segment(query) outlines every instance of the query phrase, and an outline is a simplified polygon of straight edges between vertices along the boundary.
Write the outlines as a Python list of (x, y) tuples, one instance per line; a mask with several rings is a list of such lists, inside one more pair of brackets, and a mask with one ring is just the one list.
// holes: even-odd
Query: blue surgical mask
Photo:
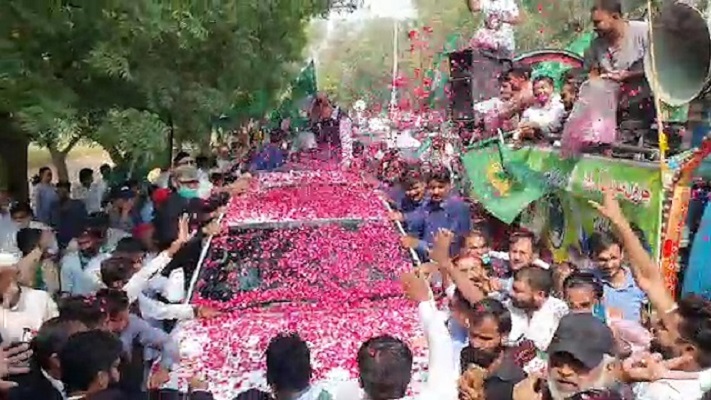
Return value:
[(178, 194), (182, 197), (186, 199), (191, 199), (199, 197), (198, 195), (198, 191), (199, 190), (185, 187), (180, 187), (177, 191)]

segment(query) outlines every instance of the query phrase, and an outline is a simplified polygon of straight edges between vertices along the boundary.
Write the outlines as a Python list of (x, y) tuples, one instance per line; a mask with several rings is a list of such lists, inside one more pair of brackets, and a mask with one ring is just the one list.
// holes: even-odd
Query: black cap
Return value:
[(591, 314), (579, 313), (565, 315), (560, 321), (557, 329), (547, 350), (549, 356), (558, 353), (568, 353), (587, 367), (592, 369), (599, 366), (605, 354), (615, 356), (615, 341), (611, 330), (606, 324)]

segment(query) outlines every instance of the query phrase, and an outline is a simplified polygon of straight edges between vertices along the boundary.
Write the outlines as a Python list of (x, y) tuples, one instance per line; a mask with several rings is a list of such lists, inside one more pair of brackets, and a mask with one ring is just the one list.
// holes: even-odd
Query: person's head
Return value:
[(101, 262), (100, 272), (102, 281), (107, 288), (120, 290), (125, 286), (136, 271), (134, 261), (125, 257), (113, 256)]
[(111, 385), (118, 382), (120, 378), (118, 369), (123, 350), (121, 340), (111, 333), (99, 330), (83, 331), (70, 336), (59, 353), (59, 359), (62, 370), (62, 381), (65, 386), (66, 393), (71, 396), (78, 393), (83, 394), (93, 394), (106, 389)]
[(59, 181), (56, 185), (56, 191), (57, 195), (60, 200), (66, 200), (70, 199), (71, 195), (71, 183), (67, 181)]
[(431, 200), (435, 202), (440, 202), (446, 199), (451, 189), (452, 178), (451, 177), (451, 172), (446, 167), (438, 167), (433, 170), (428, 178), (428, 190)]
[(554, 91), (554, 83), (553, 79), (547, 76), (537, 76), (533, 81), (533, 93), (537, 101), (540, 105), (544, 105), (548, 103)]
[(517, 92), (525, 88), (528, 83), (530, 82), (531, 70), (529, 67), (523, 66), (513, 66), (505, 75), (507, 80), (511, 86), (513, 92)]
[(150, 250), (154, 248), (156, 243), (154, 236), (155, 232), (155, 226), (151, 223), (142, 223), (135, 227), (133, 231), (133, 237), (139, 241), (145, 249)]
[(59, 317), (65, 320), (73, 320), (78, 321), (85, 325), (88, 329), (107, 329), (107, 317), (106, 310), (101, 301), (94, 296), (71, 296), (58, 300), (58, 305)]
[(603, 293), (603, 285), (592, 272), (579, 271), (573, 273), (564, 280), (563, 285), (563, 296), (571, 312), (578, 313), (592, 313), (594, 307), (602, 301)]
[(93, 177), (93, 170), (89, 168), (84, 168), (79, 171), (79, 181), (81, 185), (88, 188), (93, 182), (94, 178)]
[(548, 362), (548, 377), (547, 384), (554, 400), (564, 400), (581, 392), (593, 389), (609, 389), (616, 386), (616, 369), (621, 365), (616, 358), (615, 345), (613, 334), (609, 327), (604, 323), (590, 314), (568, 314), (561, 319), (547, 351), (549, 357)]
[(101, 175), (103, 178), (107, 178), (110, 174), (112, 170), (111, 166), (108, 164), (102, 164), (99, 169), (99, 171)]
[(618, 239), (611, 234), (596, 232), (590, 236), (589, 241), (590, 257), (595, 263), (600, 272), (607, 278), (612, 278), (616, 276), (622, 271), (623, 265), (623, 256), (622, 247)]
[[(3, 305), (7, 304), (11, 306), (18, 300), (18, 296), (21, 289), (18, 280), (18, 274), (15, 265), (19, 260), (16, 256), (8, 253), (8, 260), (3, 260), (3, 265), (0, 269), (0, 301)], [(10, 263), (13, 264), (6, 265)]]
[(108, 330), (114, 333), (119, 333), (125, 330), (129, 322), (129, 300), (127, 294), (121, 290), (108, 288), (110, 289), (100, 289), (96, 295), (97, 300), (103, 305), (107, 314), (107, 326)]
[(468, 315), (469, 327), (469, 345), (462, 350), (461, 357), (461, 364), (463, 372), (471, 363), (483, 368), (488, 368), (499, 357), (505, 346), (505, 342), (512, 328), (511, 316), (509, 311), (500, 301), (490, 298), (486, 298), (472, 305)]
[(112, 188), (111, 193), (111, 202), (114, 207), (118, 210), (122, 210), (127, 207), (131, 205), (135, 200), (136, 193), (128, 186), (126, 185), (123, 185)]
[(662, 354), (665, 359), (687, 356), (690, 360), (685, 367), (694, 370), (701, 370), (711, 368), (711, 302), (699, 296), (692, 295), (682, 298), (678, 303), (678, 307), (676, 311), (677, 326), (671, 327), (665, 326), (665, 321), (661, 319), (654, 332), (652, 348)]
[(287, 399), (291, 395), (300, 392), (309, 387), (312, 374), (310, 351), (306, 342), (296, 333), (289, 334), (280, 334), (271, 339), (266, 351), (266, 376), (267, 382), (276, 394), (278, 399), (282, 396)]
[(119, 240), (112, 255), (114, 256), (126, 258), (132, 262), (136, 270), (141, 268), (146, 249), (142, 243), (138, 239), (131, 237), (126, 237)]
[(106, 212), (101, 211), (92, 213), (87, 217), (86, 224), (87, 229), (91, 229), (91, 230), (96, 232), (102, 242), (107, 236), (108, 231), (110, 228), (110, 218)]
[(51, 232), (40, 229), (26, 228), (22, 228), (17, 232), (16, 236), (16, 240), (17, 246), (24, 257), (40, 246), (40, 244), (43, 240), (47, 243), (47, 235), (51, 235)]
[(383, 400), (398, 399), (404, 397), (412, 376), (413, 353), (407, 345), (402, 340), (386, 335), (371, 338), (362, 344), (357, 353), (357, 363), (359, 375), (359, 383), (370, 400)]
[(513, 279), (513, 285), (511, 293), (511, 304), (524, 311), (534, 311), (539, 309), (548, 298), (553, 288), (553, 279), (551, 271), (537, 266), (527, 266), (515, 271)]
[(507, 75), (502, 75), (499, 79), (499, 96), (500, 100), (504, 101), (508, 101), (512, 98), (514, 93), (511, 82), (509, 80)]
[(43, 323), (36, 335), (31, 341), (30, 346), (33, 353), (32, 358), (33, 363), (38, 367), (46, 371), (56, 378), (61, 377), (61, 369), (59, 359), (59, 355), (71, 335), (88, 330), (87, 328), (81, 321), (68, 319), (59, 317), (55, 317)]
[(24, 228), (28, 228), (30, 224), (34, 217), (33, 211), (29, 202), (22, 201), (14, 204), (10, 209), (10, 215), (16, 226), (20, 229)]
[(414, 169), (410, 169), (403, 177), (401, 181), (402, 187), (405, 192), (406, 196), (415, 201), (419, 201), (424, 197), (425, 193), (425, 178), (421, 172)]
[(173, 160), (173, 166), (177, 168), (177, 167), (184, 166), (195, 166), (195, 161), (190, 155), (190, 154), (184, 151), (179, 151), (176, 155)]
[(511, 270), (515, 271), (523, 267), (531, 264), (537, 258), (538, 254), (535, 235), (533, 233), (526, 231), (514, 232), (510, 237), (509, 242), (509, 248), (508, 252), (509, 256), (509, 262)]
[(97, 229), (91, 226), (87, 226), (80, 232), (76, 238), (77, 245), (79, 250), (80, 254), (86, 257), (91, 257), (99, 253), (100, 248), (102, 243), (102, 237), (101, 232)]
[(579, 88), (584, 78), (584, 71), (577, 69), (571, 69), (566, 72), (561, 90), (561, 99), (565, 107), (566, 111), (571, 111), (578, 97)]
[(476, 283), (483, 275), (484, 271), (483, 266), (481, 259), (471, 255), (465, 255), (457, 258), (454, 262), (456, 269), (467, 276), (471, 281)]
[(481, 259), (490, 251), (490, 246), (491, 240), (487, 233), (481, 230), (474, 230), (465, 236), (463, 250), (462, 248), (464, 254)]
[(52, 170), (49, 167), (45, 166), (39, 169), (38, 175), (40, 183), (50, 184), (52, 182), (53, 176)]
[(209, 157), (202, 155), (195, 157), (195, 159), (196, 167), (200, 169), (206, 170), (210, 168), (210, 161)]
[(173, 183), (179, 195), (186, 199), (191, 199), (199, 197), (198, 189), (200, 185), (198, 171), (194, 166), (188, 165), (177, 167), (173, 172)]
[(613, 37), (620, 33), (621, 25), (624, 21), (622, 13), (622, 6), (620, 0), (596, 0), (591, 10), (591, 21), (597, 35), (601, 37)]
[(563, 292), (563, 285), (566, 278), (578, 270), (576, 266), (572, 263), (568, 261), (564, 262), (553, 264), (553, 269), (552, 271), (555, 284), (555, 288), (556, 292), (562, 294)]

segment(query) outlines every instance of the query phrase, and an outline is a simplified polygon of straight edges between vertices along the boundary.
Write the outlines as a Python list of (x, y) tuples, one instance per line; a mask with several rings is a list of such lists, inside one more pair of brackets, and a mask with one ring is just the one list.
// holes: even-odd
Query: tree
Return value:
[(65, 155), (81, 140), (92, 140), (104, 146), (116, 163), (130, 162), (164, 150), (168, 131), (172, 129), (181, 141), (206, 141), (214, 119), (231, 109), (239, 115), (242, 110), (254, 108), (258, 99), (263, 113), (273, 104), (279, 91), (298, 72), (303, 50), (307, 42), (305, 26), (312, 17), (326, 14), (330, 5), (329, 0), (242, 0), (169, 2), (160, 0), (133, 2), (94, 1), (90, 2), (31, 2), (8, 0), (0, 17), (0, 47), (9, 61), (0, 65), (0, 112), (7, 114), (34, 140), (49, 148), (62, 179), (66, 179)]

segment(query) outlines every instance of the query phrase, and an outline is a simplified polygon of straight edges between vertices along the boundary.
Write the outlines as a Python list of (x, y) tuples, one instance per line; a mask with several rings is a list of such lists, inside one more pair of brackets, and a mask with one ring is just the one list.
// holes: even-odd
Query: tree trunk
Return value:
[(68, 152), (62, 151), (53, 146), (49, 146), (48, 149), (54, 166), (56, 170), (58, 181), (63, 181), (70, 182), (69, 173), (66, 161)]
[(106, 147), (104, 148), (109, 155), (112, 161), (115, 166), (123, 165), (125, 162), (123, 154), (115, 147)]

